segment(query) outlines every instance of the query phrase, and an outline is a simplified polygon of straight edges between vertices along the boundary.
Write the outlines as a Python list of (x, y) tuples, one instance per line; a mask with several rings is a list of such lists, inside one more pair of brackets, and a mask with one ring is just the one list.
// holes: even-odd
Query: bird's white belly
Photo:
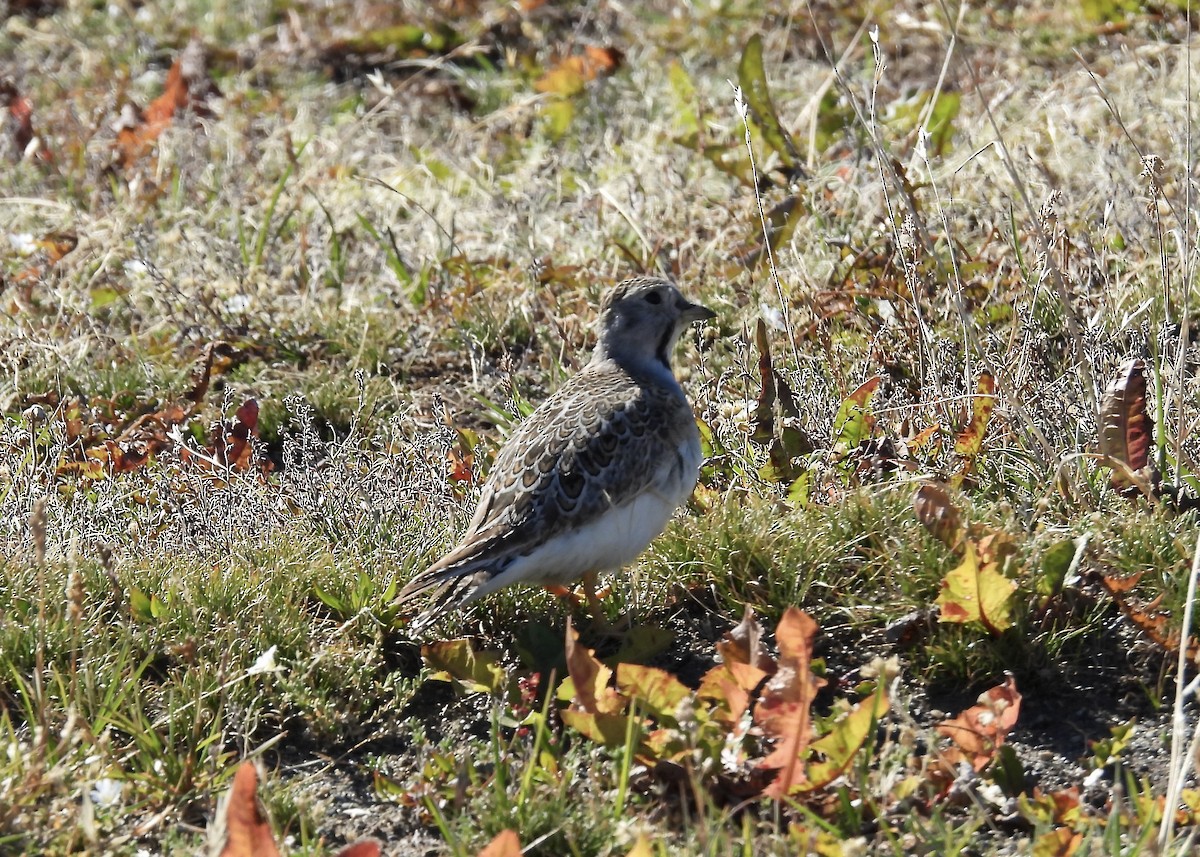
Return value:
[(526, 556), (518, 558), (500, 574), (482, 583), (463, 603), (470, 603), (512, 583), (550, 584), (567, 584), (576, 581), (586, 573), (612, 571), (634, 560), (664, 528), (677, 507), (691, 494), (696, 482), (701, 455), (698, 443), (681, 450), (680, 460), (666, 465), (652, 488), (641, 493), (623, 505), (610, 509), (595, 519), (555, 535)]
[(576, 529), (564, 532), (553, 538), (527, 558), (514, 563), (514, 567), (527, 563), (525, 569), (519, 569), (517, 578), (540, 583), (566, 583), (577, 579), (585, 573), (614, 570), (634, 560), (665, 527), (677, 505), (673, 500), (652, 491), (640, 495), (622, 506), (611, 509), (596, 519)]
[(615, 570), (636, 558), (655, 537), (661, 533), (676, 507), (675, 503), (659, 494), (647, 492), (640, 495), (625, 505), (611, 509), (592, 521), (554, 536), (531, 553), (514, 561), (504, 572), (481, 585), (470, 597), (472, 601), (511, 583), (566, 584), (576, 581), (586, 573)]

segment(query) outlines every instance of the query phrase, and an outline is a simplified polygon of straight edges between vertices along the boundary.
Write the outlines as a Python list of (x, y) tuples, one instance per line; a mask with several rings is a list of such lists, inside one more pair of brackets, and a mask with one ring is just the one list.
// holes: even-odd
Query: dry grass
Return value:
[[(626, 854), (642, 832), (664, 853), (792, 853), (818, 828), (847, 853), (1019, 853), (1070, 825), (1030, 809), (1035, 783), (1047, 793), (1081, 781), (1098, 754), (1063, 734), (1080, 707), (1103, 707), (1077, 728), (1096, 741), (1118, 720), (1137, 717), (1146, 740), (1101, 762), (1075, 833), (1093, 850), (1144, 849), (1171, 763), (1162, 751), (1174, 664), (1097, 581), (1142, 573), (1133, 595), (1179, 629), (1195, 541), (1195, 517), (1118, 497), (1092, 459), (1102, 387), (1128, 357), (1147, 358), (1167, 475), (1184, 483), (1196, 473), (1194, 348), (1188, 338), (1195, 253), (1188, 103), (1196, 68), (1182, 15), (1169, 3), (1126, 14), (1102, 4), (993, 10), (803, 4), (398, 4), (51, 5), (5, 18), (0, 55), (51, 160), (22, 144), (10, 104), (0, 144), (0, 378), (0, 560), (0, 850), (134, 852), (191, 850), (236, 757), (262, 755), (278, 772), (269, 803), (300, 854), (372, 829), (400, 852), (469, 854), (515, 818), (542, 853)], [(647, 787), (621, 819), (611, 813), (623, 758), (559, 736), (551, 767), (505, 719), (518, 714), (486, 696), (453, 699), (433, 686), (387, 595), (454, 538), (470, 508), (470, 486), (447, 479), (447, 457), (470, 449), (478, 476), (510, 420), (578, 367), (602, 289), (640, 270), (668, 273), (721, 316), (679, 360), (699, 416), (713, 432), (713, 457), (693, 504), (618, 586), (613, 607), (678, 636), (660, 662), (693, 679), (745, 601), (772, 620), (799, 603), (823, 625), (829, 675), (851, 682), (868, 657), (900, 652), (905, 666), (885, 744), (830, 805), (733, 811)], [(909, 511), (914, 481), (954, 476), (954, 444), (982, 369), (996, 374), (997, 404), (981, 453), (957, 496), (965, 518), (1013, 537), (1021, 605), (1012, 634), (934, 624), (909, 648), (888, 636), (903, 615), (933, 606), (953, 559)], [(1030, 789), (1023, 806), (988, 773), (953, 796), (909, 793), (907, 761), (937, 739), (931, 709), (961, 707), (1008, 670), (1018, 673), (1027, 711), (1014, 738)], [(193, 390), (195, 367), (215, 340), (229, 349), (192, 417), (148, 466), (88, 480), (59, 466), (79, 452), (75, 416), (98, 443)], [(751, 440), (761, 382), (754, 331), (759, 317), (814, 450), (789, 462), (812, 482), (807, 504), (763, 474), (767, 448)], [(149, 152), (126, 165), (115, 149), (122, 106), (150, 104), (194, 32), (220, 94), (176, 116)], [(442, 630), (473, 632), (514, 670), (562, 626), (551, 598), (507, 592)], [(759, 186), (751, 183), (733, 88), (745, 44), (760, 32), (772, 101), (804, 168), (788, 176), (760, 121), (750, 128)], [(199, 468), (179, 451), (211, 448), (215, 423), (251, 396), (261, 403), (259, 450), (276, 463), (271, 475)], [(876, 439), (897, 443), (936, 423), (944, 442), (893, 473), (895, 448), (835, 449), (839, 403), (875, 375)], [(623, 64), (566, 98), (538, 87), (544, 72), (586, 45), (620, 48)], [(457, 35), (460, 46), (373, 59), (348, 41), (399, 22)], [(1039, 588), (1045, 555), (1066, 538), (1087, 539), (1049, 609)], [(762, 245), (759, 207), (788, 223), (767, 265), (741, 263)], [(92, 791), (108, 780), (124, 784), (115, 802)], [(273, 646), (279, 671), (249, 670)]]

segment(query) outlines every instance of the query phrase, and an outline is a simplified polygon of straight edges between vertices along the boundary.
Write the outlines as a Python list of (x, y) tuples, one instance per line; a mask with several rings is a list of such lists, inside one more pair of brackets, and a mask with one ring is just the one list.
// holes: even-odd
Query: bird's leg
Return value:
[(603, 637), (618, 639), (622, 638), (629, 629), (631, 618), (628, 614), (621, 617), (615, 625), (609, 620), (601, 599), (611, 593), (611, 588), (606, 585), (601, 592), (597, 592), (598, 573), (590, 572), (584, 574), (582, 582), (586, 599), (591, 617), (591, 631)]
[(602, 621), (607, 625), (607, 620), (599, 597), (596, 591), (597, 573), (593, 571), (587, 571), (583, 576), (583, 584), (585, 596), (588, 606), (593, 618), (593, 623), (598, 623)]
[(562, 600), (570, 608), (574, 608), (579, 606), (581, 602), (579, 595), (571, 588), (560, 584), (543, 584), (543, 588), (553, 596)]

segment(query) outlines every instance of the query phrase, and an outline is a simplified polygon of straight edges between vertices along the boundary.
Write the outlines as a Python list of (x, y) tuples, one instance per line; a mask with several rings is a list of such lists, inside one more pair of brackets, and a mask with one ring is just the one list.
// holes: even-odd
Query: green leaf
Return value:
[(958, 115), (961, 103), (961, 94), (954, 92), (943, 92), (938, 97), (925, 123), (929, 134), (927, 145), (927, 151), (930, 156), (943, 155), (949, 150), (954, 131), (953, 121)]
[(404, 784), (386, 775), (376, 769), (372, 774), (374, 791), (376, 796), (384, 800), (395, 801), (401, 801), (408, 795), (409, 791)]
[(889, 701), (884, 685), (881, 681), (872, 697), (858, 703), (847, 716), (837, 723), (833, 730), (812, 744), (810, 749), (824, 757), (823, 761), (808, 765), (805, 771), (807, 782), (804, 787), (805, 791), (819, 790), (826, 787), (848, 767), (857, 752), (863, 747), (874, 732), (879, 719), (888, 711)]
[(1025, 771), (1012, 745), (1004, 744), (997, 751), (992, 767), (992, 777), (995, 783), (1010, 797), (1015, 797), (1025, 792)]
[(352, 613), (346, 601), (328, 592), (318, 585), (314, 584), (312, 592), (315, 598), (343, 619), (348, 618)]
[(561, 140), (567, 133), (574, 118), (575, 107), (573, 101), (567, 98), (553, 98), (542, 104), (541, 110), (546, 134), (553, 141)]
[(592, 741), (608, 748), (624, 747), (629, 730), (631, 714), (627, 713), (595, 713), (568, 708), (559, 712), (563, 723), (579, 732)]
[(745, 44), (738, 70), (739, 84), (746, 102), (752, 114), (752, 118), (763, 139), (778, 155), (785, 166), (790, 170), (799, 164), (800, 158), (795, 144), (780, 122), (772, 102), (763, 66), (763, 47), (761, 35), (756, 34)]
[(153, 623), (155, 618), (151, 608), (151, 599), (141, 590), (135, 587), (130, 589), (130, 609), (132, 617), (138, 622)]
[(813, 476), (813, 472), (810, 468), (802, 473), (790, 484), (785, 501), (792, 507), (803, 509), (808, 507)]
[(96, 311), (104, 308), (114, 303), (120, 298), (120, 294), (117, 290), (110, 287), (103, 286), (92, 289), (90, 293), (91, 303), (91, 310)]
[(842, 401), (834, 420), (834, 446), (843, 453), (856, 448), (871, 437), (876, 420), (869, 409), (869, 403), (880, 382), (880, 378), (876, 376), (865, 382)]
[(697, 100), (695, 88), (690, 77), (678, 61), (673, 59), (668, 69), (668, 78), (675, 100), (674, 118), (682, 139), (690, 141), (693, 145), (697, 141), (700, 130), (700, 119), (696, 108)]
[(990, 633), (997, 634), (1013, 625), (1013, 600), (1016, 584), (998, 570), (995, 562), (982, 562), (978, 561), (975, 543), (967, 540), (961, 564), (949, 573), (941, 583), (942, 590), (936, 601), (940, 611), (940, 621), (947, 623), (980, 622)]
[(1067, 539), (1056, 544), (1047, 549), (1041, 559), (1041, 569), (1042, 573), (1036, 584), (1037, 592), (1042, 595), (1050, 596), (1059, 594), (1063, 587), (1064, 583), (1077, 549), (1076, 541), (1072, 539)]

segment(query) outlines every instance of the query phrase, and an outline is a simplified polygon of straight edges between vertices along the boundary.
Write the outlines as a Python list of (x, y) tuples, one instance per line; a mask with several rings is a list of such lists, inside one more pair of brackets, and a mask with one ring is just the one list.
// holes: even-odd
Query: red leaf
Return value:
[[(1147, 467), (1154, 429), (1154, 421), (1147, 411), (1146, 395), (1145, 362), (1139, 359), (1127, 362), (1120, 376), (1108, 384), (1101, 402), (1099, 452), (1123, 464), (1136, 473)], [(1115, 468), (1110, 481), (1112, 487), (1119, 490), (1134, 487), (1134, 483), (1121, 469)]]

